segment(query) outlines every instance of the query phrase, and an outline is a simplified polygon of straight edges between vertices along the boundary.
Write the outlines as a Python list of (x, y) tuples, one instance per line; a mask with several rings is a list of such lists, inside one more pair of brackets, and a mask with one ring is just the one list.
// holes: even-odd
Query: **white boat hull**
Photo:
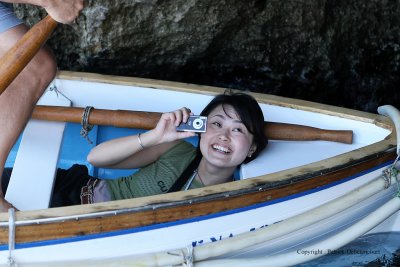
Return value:
[[(32, 264), (42, 265), (55, 263), (78, 264), (97, 264), (126, 259), (133, 263), (142, 256), (159, 252), (196, 247), (236, 237), (241, 234), (265, 229), (275, 224), (311, 210), (340, 197), (352, 190), (364, 185), (382, 175), (382, 171), (388, 168), (393, 160), (389, 160), (360, 173), (346, 177), (337, 182), (328, 183), (323, 186), (272, 200), (266, 199), (256, 204), (179, 220), (116, 230), (43, 241), (26, 242), (22, 244), (16, 243), (15, 249), (10, 251), (8, 244), (0, 245), (0, 264), (9, 265), (9, 256), (22, 267)], [(320, 165), (324, 165), (324, 160), (365, 147), (383, 140), (390, 134), (389, 130), (362, 120), (352, 120), (351, 116), (347, 117), (336, 117), (332, 114), (315, 113), (311, 110), (300, 111), (290, 106), (261, 104), (267, 120), (301, 124), (332, 129), (353, 129), (355, 138), (353, 145), (348, 145), (322, 141), (314, 141), (310, 154), (310, 143), (304, 142), (271, 141), (270, 147), (254, 162), (243, 167), (240, 172), (242, 180), (251, 182), (251, 178), (270, 174), (278, 176), (281, 170), (283, 178), (292, 169), (316, 162)], [(191, 92), (165, 91), (161, 89), (143, 88), (136, 86), (135, 90), (126, 84), (113, 85), (101, 82), (83, 82), (78, 79), (72, 80), (59, 79), (57, 83), (57, 90), (69, 98), (76, 107), (84, 107), (90, 105), (100, 109), (119, 109), (164, 112), (191, 104), (192, 112), (199, 113), (205, 104), (212, 98), (212, 94)], [(331, 237), (362, 219), (392, 198), (398, 189), (394, 183), (389, 189), (384, 190), (347, 209), (308, 226), (282, 236), (240, 250), (227, 253), (216, 258), (255, 258), (295, 251), (299, 253), (311, 244)], [(59, 221), (81, 220), (85, 217), (95, 217), (100, 214), (110, 215), (110, 208), (103, 210), (99, 208), (85, 214), (74, 214), (69, 211), (63, 216), (40, 216), (40, 210), (37, 219), (17, 220), (16, 227), (33, 222), (39, 226)], [(400, 216), (398, 212), (368, 232), (400, 231)], [(139, 208), (135, 205), (130, 208), (124, 208), (114, 211), (123, 213)], [(149, 204), (147, 208), (157, 210), (159, 206)], [(2, 226), (7, 227), (8, 221), (4, 219)], [(280, 157), (273, 156), (279, 153)]]

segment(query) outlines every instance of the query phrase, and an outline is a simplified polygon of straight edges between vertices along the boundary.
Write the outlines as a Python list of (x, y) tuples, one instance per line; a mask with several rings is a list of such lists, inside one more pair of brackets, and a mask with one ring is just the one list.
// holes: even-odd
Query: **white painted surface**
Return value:
[[(65, 122), (50, 122), (46, 121), (30, 120), (25, 128), (16, 158), (10, 181), (5, 198), (19, 210), (31, 210), (48, 208), (52, 191), (54, 177), (65, 126)], [(52, 91), (47, 91), (38, 102), (39, 105), (47, 105), (70, 106), (71, 102), (63, 96)]]
[[(292, 168), (333, 157), (374, 143), (382, 140), (391, 132), (373, 124), (324, 114), (265, 104), (260, 104), (266, 121), (287, 123), (303, 125), (330, 130), (353, 130), (353, 145), (324, 141), (270, 141), (267, 147), (259, 157), (241, 168), (241, 178), (248, 178)], [(214, 96), (149, 88), (86, 82), (82, 81), (58, 80), (58, 88), (72, 100), (75, 106), (84, 107), (88, 105), (103, 109), (114, 109), (165, 112), (174, 110), (185, 106), (190, 108), (195, 114), (199, 114)], [(81, 90), (75, 88), (85, 88)]]

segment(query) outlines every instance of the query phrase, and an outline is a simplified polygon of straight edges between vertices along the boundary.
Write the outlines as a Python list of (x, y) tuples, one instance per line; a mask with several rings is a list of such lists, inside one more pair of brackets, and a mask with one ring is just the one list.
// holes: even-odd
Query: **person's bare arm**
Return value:
[(1, 0), (4, 2), (20, 4), (29, 4), (43, 7), (50, 16), (55, 20), (61, 23), (68, 24), (73, 22), (79, 14), (82, 9), (83, 9), (84, 5), (84, 0)]
[[(25, 126), (29, 118), (35, 104), (49, 84), (54, 78), (56, 71), (56, 63), (53, 55), (49, 49), (43, 47), (12, 83), (8, 87), (0, 96), (0, 122), (1, 126), (0, 145), (0, 174), (2, 174), (4, 166), (10, 150)], [(79, 14), (83, 7), (84, 0), (2, 0), (2, 2), (38, 5), (44, 8), (52, 18), (61, 23), (71, 23)], [(0, 58), (27, 32), (28, 28), (24, 25), (18, 25), (0, 34)], [(0, 188), (0, 213), (13, 206), (5, 200), (2, 190)]]
[(186, 122), (190, 114), (190, 110), (183, 108), (173, 112), (165, 113), (161, 116), (160, 120), (154, 129), (140, 135), (140, 142), (138, 135), (129, 136), (115, 139), (102, 143), (92, 149), (87, 158), (90, 163), (97, 167), (120, 168), (139, 168), (147, 165), (155, 161), (164, 153), (173, 146), (181, 139), (193, 136), (195, 133), (187, 132), (180, 132), (176, 131), (176, 127), (182, 122)]

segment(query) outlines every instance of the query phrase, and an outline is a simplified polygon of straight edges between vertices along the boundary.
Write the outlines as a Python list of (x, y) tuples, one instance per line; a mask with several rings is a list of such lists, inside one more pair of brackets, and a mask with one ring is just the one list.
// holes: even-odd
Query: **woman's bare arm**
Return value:
[(161, 116), (160, 120), (155, 128), (140, 135), (140, 142), (138, 135), (134, 135), (115, 139), (102, 143), (92, 149), (87, 158), (90, 163), (97, 167), (120, 168), (139, 168), (147, 165), (155, 161), (164, 153), (173, 146), (181, 139), (194, 136), (194, 133), (188, 132), (177, 132), (176, 127), (182, 122), (186, 122), (190, 114), (190, 110), (183, 108), (173, 112), (165, 113)]

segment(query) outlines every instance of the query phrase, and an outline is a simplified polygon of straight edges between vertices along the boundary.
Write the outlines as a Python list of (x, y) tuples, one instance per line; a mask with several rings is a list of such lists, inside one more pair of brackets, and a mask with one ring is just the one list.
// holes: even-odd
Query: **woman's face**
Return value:
[(208, 115), (207, 132), (201, 134), (200, 149), (204, 158), (209, 163), (217, 167), (225, 168), (228, 167), (235, 167), (241, 164), (246, 158), (254, 152), (256, 147), (253, 144), (253, 136), (247, 129), (232, 106), (228, 105), (219, 105)]

